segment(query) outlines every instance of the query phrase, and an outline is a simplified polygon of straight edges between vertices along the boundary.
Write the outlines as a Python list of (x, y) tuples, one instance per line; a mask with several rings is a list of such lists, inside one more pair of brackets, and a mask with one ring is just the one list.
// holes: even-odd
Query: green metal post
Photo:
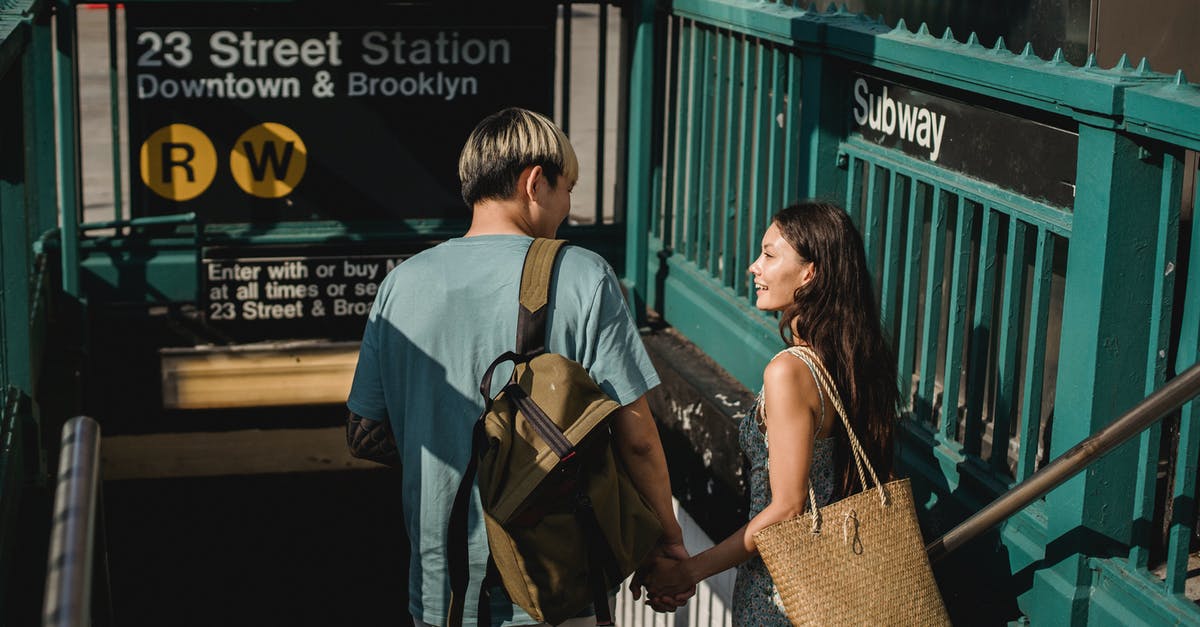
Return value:
[(830, 57), (822, 54), (802, 54), (800, 117), (801, 154), (799, 192), (803, 197), (833, 200), (846, 206), (848, 199), (841, 196), (846, 193), (848, 168), (839, 166), (837, 155), (845, 124), (843, 99), (848, 92), (846, 84), (847, 72), (835, 70)]
[(25, 52), (24, 86), (27, 102), (24, 113), (26, 129), (27, 196), (31, 212), (30, 235), (32, 239), (57, 226), (57, 188), (55, 154), (44, 147), (54, 145), (55, 138), (53, 65), (49, 11), (43, 11), (32, 20), (29, 48)]
[(77, 297), (81, 296), (79, 277), (78, 223), (81, 204), (80, 160), (78, 128), (78, 104), (77, 95), (78, 79), (76, 54), (77, 38), (74, 4), (68, 0), (58, 0), (55, 5), (56, 11), (56, 82), (58, 90), (58, 118), (59, 194), (62, 235), (62, 271), (64, 292)]
[(0, 80), (0, 91), (4, 96), (0, 101), (0, 145), (7, 148), (0, 152), (0, 262), (0, 283), (3, 287), (2, 301), (3, 319), (0, 329), (3, 333), (3, 380), (6, 385), (15, 386), (27, 392), (31, 391), (29, 320), (30, 270), (29, 255), (30, 243), (27, 238), (24, 169), (24, 149), (22, 106), (24, 102), (22, 87), (23, 79), (17, 65)]
[[(1059, 362), (1051, 454), (1054, 459), (1140, 401), (1145, 391), (1146, 368), (1129, 366), (1144, 363), (1150, 340), (1146, 322), (1153, 313), (1154, 257), (1143, 252), (1154, 247), (1158, 217), (1158, 187), (1161, 181), (1161, 167), (1143, 159), (1138, 145), (1129, 137), (1113, 131), (1080, 124), (1079, 132), (1077, 184), (1072, 237), (1068, 255), (1060, 354), (1071, 357)], [(1086, 624), (1092, 574), (1088, 567), (1088, 555), (1105, 554), (1131, 542), (1132, 500), (1113, 495), (1133, 495), (1137, 465), (1137, 446), (1131, 441), (1046, 496), (1047, 540), (1044, 567), (1036, 572), (1032, 589), (1022, 597), (1022, 607), (1037, 624), (1080, 625)]]
[(652, 176), (646, 175), (661, 166), (652, 155), (654, 107), (654, 61), (655, 57), (654, 30), (655, 3), (650, 0), (642, 0), (636, 4), (635, 36), (630, 73), (628, 141), (628, 186), (626, 217), (626, 244), (625, 281), (634, 315), (640, 319), (645, 316), (648, 252), (649, 221), (652, 199)]

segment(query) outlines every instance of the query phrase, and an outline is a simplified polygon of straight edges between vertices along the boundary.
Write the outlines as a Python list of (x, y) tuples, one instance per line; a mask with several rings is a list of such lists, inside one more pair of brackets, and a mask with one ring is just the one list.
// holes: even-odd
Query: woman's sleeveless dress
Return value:
[[(733, 625), (738, 626), (790, 626), (769, 573), (761, 558), (756, 553), (752, 558), (738, 567), (733, 600)], [(749, 484), (751, 497), (749, 514), (751, 518), (763, 510), (771, 500), (768, 472), (768, 437), (759, 427), (765, 416), (762, 391), (760, 391), (754, 413), (744, 416), (739, 425), (739, 442), (750, 464)], [(821, 438), (818, 431), (810, 476), (819, 506), (827, 505), (831, 501), (834, 491), (834, 438)], [(812, 367), (796, 350), (788, 349), (778, 354), (790, 353)], [(827, 406), (823, 394), (821, 400), (822, 412), (826, 411)]]

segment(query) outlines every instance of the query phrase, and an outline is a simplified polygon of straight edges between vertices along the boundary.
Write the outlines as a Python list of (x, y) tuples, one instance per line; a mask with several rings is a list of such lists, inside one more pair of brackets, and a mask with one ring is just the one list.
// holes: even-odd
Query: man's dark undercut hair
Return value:
[(557, 187), (559, 176), (573, 182), (578, 177), (578, 162), (571, 144), (561, 129), (543, 115), (516, 107), (502, 110), (483, 119), (471, 133), (460, 155), (459, 170), (463, 199), (469, 208), (486, 199), (506, 200), (515, 196), (518, 176), (527, 167), (540, 165), (551, 184)]

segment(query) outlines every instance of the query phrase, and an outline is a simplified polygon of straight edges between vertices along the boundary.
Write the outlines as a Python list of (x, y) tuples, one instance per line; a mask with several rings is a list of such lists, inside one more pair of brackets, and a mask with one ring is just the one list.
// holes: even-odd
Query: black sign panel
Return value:
[(482, 117), (506, 106), (519, 106), (546, 113), (553, 112), (555, 3), (531, 1), (518, 10), (481, 3), (435, 3), (133, 4), (126, 7), (133, 209), (137, 216), (196, 211), (208, 222), (270, 222), (282, 220), (383, 220), (413, 218), (464, 218), (468, 215), (459, 193), (457, 158), (467, 134)]
[(849, 126), (851, 131), (872, 142), (1062, 208), (1071, 209), (1074, 201), (1078, 138), (1077, 133), (1005, 113), (926, 93), (870, 76), (856, 75), (851, 82)]

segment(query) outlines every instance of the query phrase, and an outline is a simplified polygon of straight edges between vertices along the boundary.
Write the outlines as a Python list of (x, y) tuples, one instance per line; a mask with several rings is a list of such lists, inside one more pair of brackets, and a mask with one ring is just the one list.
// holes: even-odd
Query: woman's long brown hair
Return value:
[[(872, 280), (866, 262), (861, 236), (843, 209), (823, 202), (803, 202), (783, 209), (772, 219), (788, 243), (806, 260), (815, 264), (813, 279), (794, 293), (792, 302), (782, 313), (779, 324), (780, 336), (791, 345), (793, 338), (807, 343), (818, 353), (832, 377), (856, 434), (881, 480), (886, 481), (890, 474), (893, 455), (893, 433), (898, 414), (899, 395), (895, 357), (881, 329)], [(859, 491), (862, 487), (850, 458), (850, 451), (842, 421), (834, 420), (837, 439), (835, 462), (843, 496)]]

